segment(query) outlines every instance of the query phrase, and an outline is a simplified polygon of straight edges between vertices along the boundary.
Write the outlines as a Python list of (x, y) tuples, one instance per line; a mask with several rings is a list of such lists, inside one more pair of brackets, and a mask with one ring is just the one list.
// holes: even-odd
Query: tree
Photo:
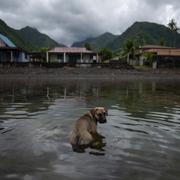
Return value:
[(155, 54), (151, 52), (146, 52), (142, 55), (148, 60), (153, 60), (153, 59), (155, 56)]
[(158, 44), (161, 46), (165, 46), (166, 44), (166, 43), (165, 39), (161, 37), (159, 40)]
[(176, 35), (179, 30), (179, 26), (178, 28), (177, 24), (174, 19), (171, 19), (168, 24), (168, 26), (172, 33), (173, 38), (172, 42), (172, 46), (175, 47), (176, 45)]
[(46, 52), (50, 49), (48, 48), (44, 47), (40, 49), (40, 53), (41, 59), (44, 63), (46, 60)]
[(168, 24), (169, 29), (174, 32), (176, 32), (180, 29), (177, 27), (177, 24), (174, 19), (171, 19)]
[(92, 48), (91, 44), (87, 42), (87, 43), (84, 44), (84, 47), (88, 50), (92, 50)]
[(110, 49), (106, 48), (102, 48), (99, 52), (100, 56), (101, 54), (102, 60), (102, 61), (109, 60), (112, 58), (112, 51)]
[(131, 39), (128, 39), (125, 43), (123, 49), (123, 53), (125, 57), (126, 55), (128, 62), (129, 60), (130, 59), (134, 59), (135, 57), (135, 52), (137, 48), (136, 45), (135, 40)]

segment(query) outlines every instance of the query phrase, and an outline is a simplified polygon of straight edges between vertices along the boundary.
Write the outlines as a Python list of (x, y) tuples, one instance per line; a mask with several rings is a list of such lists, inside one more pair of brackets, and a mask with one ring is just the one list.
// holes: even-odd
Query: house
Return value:
[(28, 59), (25, 52), (21, 49), (17, 47), (16, 46), (14, 43), (5, 36), (1, 34), (0, 35), (0, 63), (5, 62), (28, 62)]
[(139, 65), (141, 66), (147, 63), (148, 63), (153, 66), (151, 67), (154, 69), (162, 67), (180, 67), (180, 48), (175, 48), (163, 46), (151, 45), (146, 45), (148, 46), (143, 46), (139, 47), (138, 51), (139, 61)]
[(56, 47), (52, 49), (48, 51), (47, 50), (46, 59), (47, 63), (57, 62), (62, 63), (64, 63), (72, 65), (84, 64), (93, 63), (98, 63), (99, 61), (98, 54), (92, 51), (85, 49), (87, 48), (71, 47)]

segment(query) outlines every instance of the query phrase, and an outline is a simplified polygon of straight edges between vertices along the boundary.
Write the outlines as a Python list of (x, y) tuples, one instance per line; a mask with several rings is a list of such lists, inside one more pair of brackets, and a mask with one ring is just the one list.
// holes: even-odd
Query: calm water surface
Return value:
[[(90, 180), (95, 179), (156, 180), (180, 180), (180, 85), (179, 81), (151, 81), (145, 82), (141, 81), (101, 82), (86, 81), (68, 82), (28, 82), (0, 81), (0, 180), (54, 180), (65, 179)], [(94, 106), (105, 106), (109, 109), (108, 123), (99, 125), (97, 129), (107, 138), (105, 139), (106, 145), (103, 152), (96, 149), (86, 149), (86, 153), (77, 153), (73, 152), (68, 142), (68, 138), (74, 122), (79, 117)]]

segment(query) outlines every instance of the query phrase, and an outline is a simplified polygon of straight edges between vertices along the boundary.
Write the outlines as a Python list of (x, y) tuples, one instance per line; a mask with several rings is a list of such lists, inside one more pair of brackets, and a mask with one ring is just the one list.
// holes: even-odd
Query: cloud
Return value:
[(130, 25), (136, 21), (150, 21), (164, 24), (168, 23), (169, 19), (175, 18), (179, 25), (180, 23), (178, 18), (180, 15), (180, 5), (179, 0), (132, 0), (63, 0), (0, 0), (0, 17), (4, 20), (11, 26), (15, 28), (21, 28), (28, 25), (34, 27), (38, 29), (42, 32), (47, 34), (56, 40), (56, 41), (70, 45), (72, 42), (82, 40), (88, 37), (96, 36), (100, 34), (108, 31), (116, 34), (120, 34), (127, 29)]

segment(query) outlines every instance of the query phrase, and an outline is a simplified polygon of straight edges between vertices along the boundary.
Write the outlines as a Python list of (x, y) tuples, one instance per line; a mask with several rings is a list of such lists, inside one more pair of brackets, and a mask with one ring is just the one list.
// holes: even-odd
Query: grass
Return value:
[(136, 69), (134, 70), (141, 71), (148, 71), (152, 70), (152, 67), (146, 66), (132, 66)]

